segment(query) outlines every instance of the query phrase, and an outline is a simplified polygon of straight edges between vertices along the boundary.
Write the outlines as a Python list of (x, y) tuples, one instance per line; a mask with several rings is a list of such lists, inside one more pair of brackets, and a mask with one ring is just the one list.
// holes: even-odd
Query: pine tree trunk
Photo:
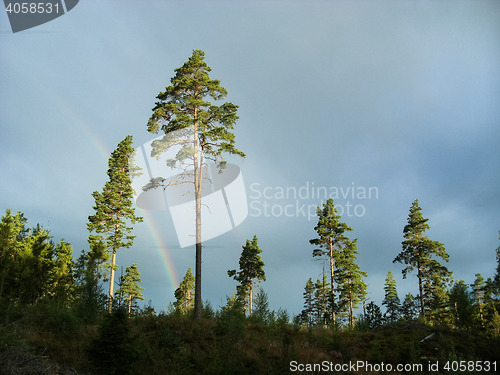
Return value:
[[(195, 193), (196, 215), (196, 239), (195, 272), (195, 285), (194, 308), (194, 319), (201, 319), (202, 315), (201, 282), (202, 250), (201, 231), (201, 197), (202, 175), (202, 168), (203, 164), (202, 155), (198, 155), (198, 124), (195, 122), (194, 131), (194, 177)], [(197, 110), (195, 107), (194, 115), (195, 119), (197, 116)]]
[(112, 311), (113, 296), (114, 290), (114, 282), (115, 270), (114, 268), (116, 260), (116, 251), (114, 251), (112, 255), (112, 260), (110, 278), (109, 294), (108, 299), (108, 312), (111, 313)]
[(128, 308), (128, 313), (130, 316), (131, 311), (132, 299), (132, 295), (129, 295)]
[(331, 302), (332, 314), (332, 318), (334, 325), (336, 322), (336, 316), (334, 306), (335, 297), (334, 280), (334, 268), (333, 247), (333, 240), (334, 239), (330, 238), (329, 246), (330, 246), (329, 252), (330, 268), (330, 272), (331, 292)]
[(420, 309), (420, 316), (421, 318), (425, 318), (424, 313), (424, 308), (423, 289), (423, 284), (421, 276), (421, 269), (420, 262), (417, 262), (418, 274), (417, 273), (419, 284), (419, 289)]
[[(352, 291), (351, 282), (351, 278), (349, 278), (349, 317), (349, 324), (352, 328), (353, 324), (353, 304)], [(348, 274), (350, 275), (350, 270)]]
[(249, 304), (249, 314), (251, 317), (252, 313), (252, 307), (253, 291), (253, 282), (254, 281), (250, 280), (250, 287)]

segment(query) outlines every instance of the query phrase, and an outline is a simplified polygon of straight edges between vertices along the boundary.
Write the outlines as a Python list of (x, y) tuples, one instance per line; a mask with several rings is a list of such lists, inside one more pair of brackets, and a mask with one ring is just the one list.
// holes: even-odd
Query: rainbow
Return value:
[[(163, 240), (155, 220), (147, 210), (141, 210), (141, 214), (148, 230), (154, 243), (154, 248), (157, 249), (162, 261), (163, 268), (171, 285), (175, 288), (179, 286), (179, 281), (177, 273), (174, 267), (174, 263), (171, 258), (167, 247)], [(78, 127), (85, 135), (89, 142), (105, 157), (106, 161), (111, 153), (96, 134), (85, 122), (81, 121), (71, 109), (70, 107), (66, 107), (68, 114), (71, 114), (72, 118), (78, 126)]]
[[(78, 114), (67, 101), (54, 91), (51, 86), (40, 82), (40, 78), (33, 76), (33, 80), (38, 82), (46, 91), (71, 122), (82, 132), (85, 137), (92, 145), (103, 157), (107, 161), (112, 151), (103, 142), (99, 136)], [(168, 280), (172, 287), (177, 288), (179, 284), (177, 273), (174, 267), (174, 263), (171, 258), (168, 249), (161, 236), (155, 221), (149, 212), (143, 211), (144, 222), (154, 243), (153, 247), (159, 254), (162, 261), (162, 265)]]

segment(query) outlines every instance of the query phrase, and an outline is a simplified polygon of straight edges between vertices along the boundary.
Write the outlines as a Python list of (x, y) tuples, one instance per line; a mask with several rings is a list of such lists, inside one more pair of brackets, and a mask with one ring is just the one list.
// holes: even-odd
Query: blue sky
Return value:
[[(0, 209), (22, 210), (31, 224), (47, 225), (57, 241), (62, 238), (72, 243), (77, 253), (87, 248), (86, 218), (92, 213), (92, 192), (101, 189), (106, 180), (107, 156), (127, 134), (133, 135), (136, 147), (154, 138), (145, 128), (157, 95), (196, 48), (204, 50), (213, 76), (229, 91), (228, 100), (240, 106), (235, 130), (237, 147), (248, 155), (244, 160), (233, 159), (241, 168), (250, 204), (275, 206), (275, 213), (287, 205), (318, 205), (318, 199), (257, 199), (258, 191), (311, 186), (330, 188), (376, 188), (378, 194), (366, 199), (339, 198), (337, 204), (358, 206), (358, 214), (342, 217), (353, 229), (352, 238), (358, 238), (359, 264), (368, 274), (368, 298), (381, 303), (385, 275), (390, 269), (397, 276), (399, 295), (418, 290), (414, 274), (402, 281), (400, 265), (391, 262), (401, 249), (402, 233), (412, 201), (418, 198), (431, 227), (428, 237), (443, 242), (450, 256), (449, 266), (455, 277), (472, 283), (475, 273), (493, 276), (500, 223), (500, 125), (500, 4), (496, 1), (153, 1), (81, 1), (71, 12), (39, 27), (12, 34), (5, 12), (0, 12), (0, 167), (2, 171)], [(244, 240), (258, 235), (267, 276), (264, 287), (273, 309), (284, 307), (294, 315), (302, 310), (302, 292), (308, 277), (319, 278), (323, 264), (312, 259), (315, 220), (300, 215), (264, 216), (251, 209), (249, 217), (233, 231), (205, 243), (203, 262), (203, 298), (220, 307), (236, 287), (225, 271), (236, 268)], [(180, 249), (170, 218), (165, 212), (150, 212), (151, 221), (137, 226), (135, 247), (118, 253), (118, 265), (139, 264), (146, 296), (159, 311), (174, 300), (175, 284), (194, 263), (194, 248)], [(152, 235), (151, 226), (158, 228), (159, 241)]]

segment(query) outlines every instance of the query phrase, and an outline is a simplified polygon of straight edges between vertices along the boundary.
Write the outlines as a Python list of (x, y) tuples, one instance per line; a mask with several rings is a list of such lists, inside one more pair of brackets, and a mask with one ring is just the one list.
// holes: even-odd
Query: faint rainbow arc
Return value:
[[(164, 270), (171, 285), (176, 288), (179, 284), (177, 273), (174, 267), (174, 263), (170, 257), (168, 249), (161, 236), (155, 221), (147, 211), (143, 210), (144, 221), (153, 241), (162, 260)], [(102, 141), (99, 137), (78, 115), (66, 102), (66, 105), (62, 106), (71, 119), (78, 127), (90, 142), (106, 160), (110, 157), (111, 152)], [(53, 96), (57, 98), (58, 96), (56, 93), (52, 92)], [(61, 100), (57, 103), (61, 103), (62, 99)]]
[[(144, 221), (153, 241), (162, 260), (163, 266), (166, 272), (167, 278), (170, 282), (172, 286), (177, 287), (179, 284), (177, 273), (173, 265), (173, 262), (169, 255), (167, 247), (162, 238), (159, 230), (154, 219), (148, 211), (142, 209), (142, 214), (144, 218)], [(80, 128), (91, 142), (103, 155), (108, 160), (110, 153), (101, 141), (83, 121), (79, 121), (78, 124)], [(74, 118), (78, 118), (74, 113)], [(72, 111), (68, 108), (70, 112)]]

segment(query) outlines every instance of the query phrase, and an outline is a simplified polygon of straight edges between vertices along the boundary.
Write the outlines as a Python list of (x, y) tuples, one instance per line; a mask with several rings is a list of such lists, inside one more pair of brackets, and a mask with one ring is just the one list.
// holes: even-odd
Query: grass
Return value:
[[(149, 315), (106, 322), (106, 317), (91, 323), (82, 321), (69, 312), (59, 312), (47, 308), (36, 307), (16, 316), (16, 320), (0, 326), (0, 374), (7, 360), (2, 361), (2, 355), (11, 357), (29, 355), (39, 358), (31, 362), (33, 366), (47, 367), (47, 363), (56, 363), (63, 368), (77, 369), (82, 374), (114, 373), (106, 370), (115, 364), (117, 369), (125, 359), (113, 354), (127, 353), (127, 371), (132, 374), (290, 374), (290, 362), (317, 364), (327, 361), (336, 364), (360, 361), (367, 361), (373, 364), (387, 363), (398, 364), (426, 364), (430, 361), (463, 360), (497, 360), (500, 352), (500, 339), (487, 337), (479, 333), (429, 327), (424, 325), (383, 327), (372, 331), (341, 330), (319, 327), (308, 328), (295, 326), (284, 321), (264, 323), (255, 319), (248, 319), (237, 313), (229, 311), (217, 313), (213, 318), (196, 321), (182, 315)], [(92, 354), (92, 350), (107, 337), (106, 330), (123, 332), (115, 341), (105, 341), (110, 361), (103, 369)], [(438, 339), (423, 343), (419, 341), (434, 332), (439, 332)], [(23, 374), (50, 374), (50, 372), (28, 372)], [(355, 374), (368, 374), (373, 372), (360, 370)]]

